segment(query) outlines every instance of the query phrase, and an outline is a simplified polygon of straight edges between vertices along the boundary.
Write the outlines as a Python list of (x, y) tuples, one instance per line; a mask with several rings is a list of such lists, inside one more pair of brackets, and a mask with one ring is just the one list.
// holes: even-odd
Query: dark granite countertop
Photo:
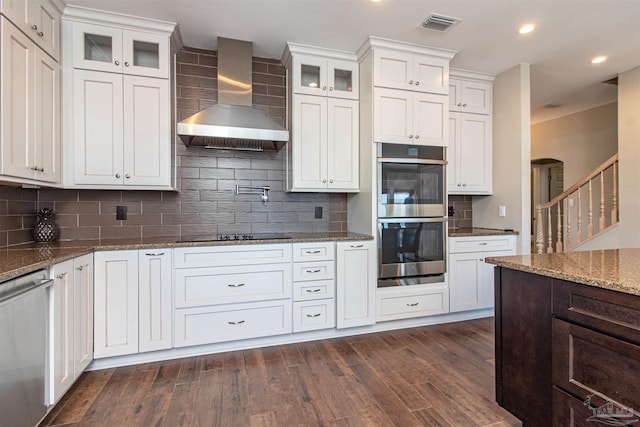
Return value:
[(515, 235), (520, 234), (516, 231), (510, 230), (486, 228), (476, 227), (472, 227), (470, 228), (449, 228), (448, 233), (449, 237), (466, 237), (485, 236), (508, 235)]
[(503, 267), (548, 277), (555, 278), (635, 295), (640, 295), (640, 249), (615, 249), (611, 250), (582, 251), (547, 254), (520, 255), (500, 257), (489, 257), (485, 259), (486, 262)]
[(0, 250), (0, 281), (9, 280), (15, 277), (88, 253), (107, 250), (128, 250), (158, 248), (170, 248), (208, 246), (241, 245), (276, 243), (292, 243), (322, 241), (347, 241), (372, 240), (373, 236), (347, 232), (329, 232), (325, 233), (286, 233), (291, 239), (264, 239), (197, 242), (179, 242), (180, 238), (175, 236), (171, 237), (120, 239), (85, 240), (77, 241), (62, 241), (50, 243), (32, 243), (6, 248)]

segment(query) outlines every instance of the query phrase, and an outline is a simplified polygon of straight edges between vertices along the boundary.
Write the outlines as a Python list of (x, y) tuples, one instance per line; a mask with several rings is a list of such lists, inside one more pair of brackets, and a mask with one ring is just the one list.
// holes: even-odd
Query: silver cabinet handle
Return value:
[(413, 135), (409, 135), (409, 137), (408, 135), (409, 139), (413, 139)]
[(151, 253), (145, 253), (146, 256), (161, 256), (166, 254), (163, 252), (153, 252)]
[(129, 67), (129, 62), (124, 62), (124, 65), (127, 67)]
[(351, 248), (361, 248), (365, 245), (361, 244), (357, 244), (359, 245), (350, 245)]
[(468, 105), (465, 103), (461, 106), (465, 107)]
[(31, 26), (31, 29), (35, 31), (39, 30), (38, 29), (37, 24), (36, 26), (35, 24)]
[(460, 107), (461, 105), (461, 103), (459, 103), (456, 105)]
[(117, 174), (116, 172), (115, 177), (119, 179), (121, 176), (118, 172)]
[(462, 184), (458, 183), (457, 186), (460, 187), (461, 185)]
[(117, 60), (116, 61), (115, 59), (114, 64), (118, 66), (120, 65), (120, 62)]
[(56, 279), (63, 279), (67, 274), (67, 272), (63, 272), (65, 273), (61, 273), (55, 276)]
[(321, 269), (310, 270), (306, 269), (308, 270), (305, 270), (305, 272), (310, 273), (318, 273), (322, 271)]
[(83, 270), (83, 266), (80, 266), (75, 269), (78, 271), (82, 271)]
[(325, 183), (328, 181), (325, 179), (323, 179), (322, 182)]
[(321, 291), (321, 288), (316, 288), (314, 289), (306, 289), (305, 292), (310, 293), (316, 293)]
[(328, 88), (326, 86), (322, 86), (322, 90), (324, 91)]
[(416, 134), (415, 139), (419, 139), (419, 135), (417, 135)]
[(125, 174), (125, 178), (128, 179), (130, 178), (130, 174)]
[(415, 303), (407, 303), (406, 305), (410, 307), (414, 307), (418, 305), (419, 303), (417, 302)]
[(416, 81), (415, 84), (417, 86), (420, 84), (419, 81)]
[(410, 79), (409, 84), (413, 84), (413, 80), (411, 80)]
[(43, 37), (44, 35), (45, 34), (41, 31), (38, 31), (37, 34), (39, 37)]
[(240, 283), (236, 284), (229, 284), (226, 286), (234, 288), (241, 287), (245, 286), (245, 283)]
[(227, 323), (231, 325), (237, 325), (245, 323), (245, 320), (241, 320), (239, 321), (228, 321)]
[(335, 181), (332, 179), (330, 179), (329, 183), (333, 183)]
[(307, 250), (306, 253), (309, 254), (318, 254), (322, 252), (319, 250)]
[(484, 246), (488, 244), (487, 242), (480, 242), (479, 245)]
[(480, 258), (480, 261), (483, 262), (484, 262), (484, 258)]
[(321, 316), (321, 313), (316, 313), (318, 314), (307, 314), (306, 317), (313, 318), (315, 318)]
[(466, 187), (467, 184), (465, 183), (464, 182), (463, 187)]
[(31, 165), (30, 170), (37, 171), (38, 169), (38, 167), (36, 166), (32, 166)]

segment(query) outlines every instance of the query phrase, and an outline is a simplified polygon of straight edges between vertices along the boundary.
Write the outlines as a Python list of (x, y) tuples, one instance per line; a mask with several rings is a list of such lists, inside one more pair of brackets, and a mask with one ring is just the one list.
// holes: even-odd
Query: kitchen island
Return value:
[(528, 255), (488, 258), (486, 262), (497, 265), (495, 277), (496, 325), (495, 331), (496, 365), (496, 400), (503, 407), (522, 420), (524, 426), (592, 426), (596, 420), (610, 425), (638, 425), (640, 416), (640, 249), (610, 250)]

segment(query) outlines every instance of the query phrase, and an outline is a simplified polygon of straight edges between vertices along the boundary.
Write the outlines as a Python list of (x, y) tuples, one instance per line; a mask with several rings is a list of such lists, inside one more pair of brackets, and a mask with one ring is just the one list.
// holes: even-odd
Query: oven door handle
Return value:
[(378, 163), (392, 163), (415, 164), (439, 165), (447, 165), (448, 162), (445, 160), (426, 159), (406, 158), (378, 158)]
[(435, 223), (439, 222), (444, 223), (448, 222), (448, 218), (442, 217), (425, 217), (415, 218), (393, 217), (389, 217), (385, 218), (378, 218), (378, 224), (393, 223)]

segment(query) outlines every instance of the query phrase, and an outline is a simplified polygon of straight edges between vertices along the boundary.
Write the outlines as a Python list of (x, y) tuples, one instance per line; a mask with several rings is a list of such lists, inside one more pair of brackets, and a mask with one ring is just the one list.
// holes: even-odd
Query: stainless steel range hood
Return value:
[(265, 150), (279, 150), (289, 140), (289, 132), (258, 109), (252, 106), (252, 43), (243, 41), (222, 38), (218, 38), (218, 104), (201, 111), (177, 124), (177, 132), (186, 146), (195, 145), (216, 148), (260, 151)]

